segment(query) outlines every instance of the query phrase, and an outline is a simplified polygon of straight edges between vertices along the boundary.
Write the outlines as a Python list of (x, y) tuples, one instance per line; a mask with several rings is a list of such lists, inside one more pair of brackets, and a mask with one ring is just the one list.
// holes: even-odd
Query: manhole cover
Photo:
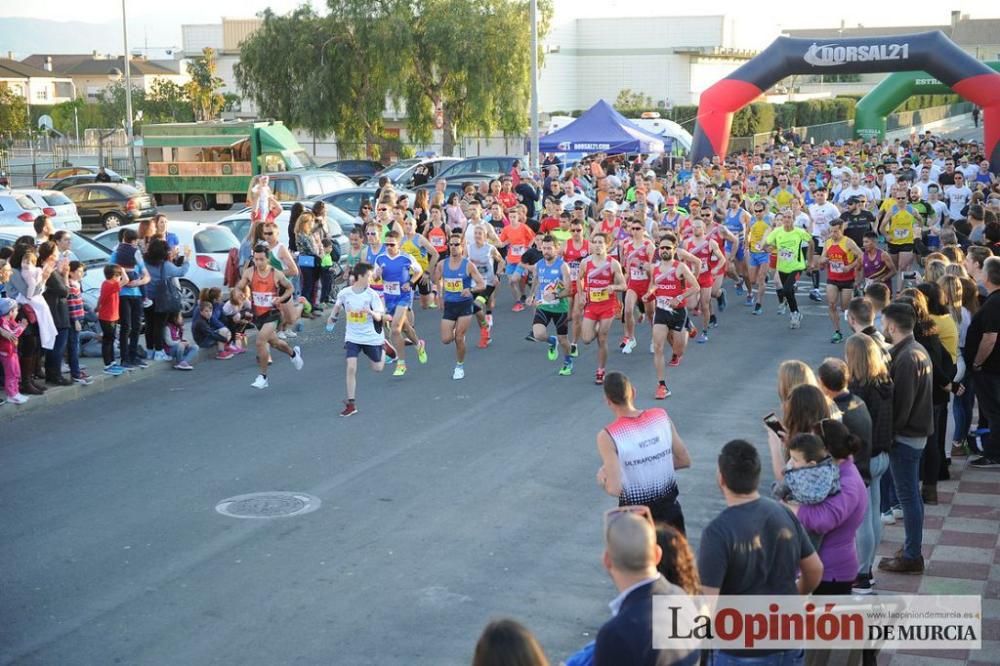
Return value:
[(319, 508), (321, 502), (319, 498), (304, 493), (288, 492), (260, 492), (232, 497), (219, 502), (216, 506), (216, 511), (228, 517), (254, 519), (266, 519), (296, 516), (311, 512)]

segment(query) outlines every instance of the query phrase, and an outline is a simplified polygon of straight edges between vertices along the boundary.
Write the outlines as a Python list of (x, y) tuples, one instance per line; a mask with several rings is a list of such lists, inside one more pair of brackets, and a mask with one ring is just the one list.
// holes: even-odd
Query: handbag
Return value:
[(314, 268), (316, 264), (316, 258), (314, 255), (306, 254), (299, 254), (297, 260), (297, 266), (304, 268)]
[(160, 268), (161, 278), (157, 284), (153, 298), (153, 302), (154, 311), (158, 313), (173, 313), (181, 311), (181, 297), (180, 292), (173, 279), (166, 277), (162, 264)]

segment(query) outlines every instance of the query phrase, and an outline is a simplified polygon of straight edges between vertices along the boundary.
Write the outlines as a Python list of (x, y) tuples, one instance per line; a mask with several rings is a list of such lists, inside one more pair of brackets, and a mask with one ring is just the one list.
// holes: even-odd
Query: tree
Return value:
[(207, 46), (202, 52), (202, 56), (193, 60), (189, 66), (188, 71), (191, 79), (185, 86), (196, 120), (211, 120), (216, 118), (223, 109), (225, 102), (223, 95), (219, 91), (224, 83), (222, 79), (216, 75), (217, 65), (215, 51)]
[(635, 92), (630, 89), (623, 89), (618, 94), (614, 105), (615, 109), (624, 114), (638, 114), (653, 107), (652, 98), (639, 92)]
[(17, 134), (29, 130), (27, 105), (24, 98), (5, 87), (0, 87), (0, 131), (6, 134)]
[(193, 106), (185, 87), (163, 78), (153, 80), (149, 93), (145, 95), (143, 111), (145, 121), (151, 123), (174, 122), (189, 122), (194, 120)]

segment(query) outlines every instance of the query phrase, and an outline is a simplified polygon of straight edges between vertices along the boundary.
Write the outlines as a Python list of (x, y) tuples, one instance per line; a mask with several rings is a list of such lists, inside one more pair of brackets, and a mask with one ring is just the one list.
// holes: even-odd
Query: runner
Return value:
[(896, 272), (895, 264), (890, 254), (878, 247), (879, 235), (873, 231), (864, 234), (863, 245), (862, 264), (864, 281), (863, 288), (867, 288), (871, 283), (882, 283), (891, 288), (892, 277)]
[[(724, 267), (725, 256), (717, 243), (706, 235), (706, 226), (703, 220), (693, 222), (692, 231), (692, 236), (682, 243), (682, 248), (699, 259), (701, 263), (697, 274), (701, 293), (697, 302), (703, 325), (701, 334), (697, 337), (697, 342), (702, 344), (708, 341), (707, 331), (710, 324), (712, 313), (711, 293), (716, 279), (720, 273), (718, 267)], [(713, 215), (708, 211), (703, 211), (702, 215)], [(717, 268), (715, 273), (712, 269), (713, 264)]]
[(660, 232), (670, 230), (678, 234), (682, 233), (684, 225), (687, 219), (687, 215), (678, 209), (678, 198), (675, 196), (668, 196), (665, 201), (666, 210), (658, 226)]
[(655, 394), (655, 399), (664, 399), (672, 395), (665, 382), (664, 343), (669, 341), (672, 351), (671, 366), (678, 365), (687, 345), (688, 337), (685, 326), (687, 320), (686, 299), (697, 297), (701, 289), (696, 277), (686, 264), (675, 257), (676, 249), (676, 239), (663, 237), (658, 244), (658, 261), (652, 269), (652, 280), (646, 298), (654, 308), (653, 327), (654, 362), (658, 383)]
[(371, 369), (376, 372), (381, 372), (386, 364), (383, 349), (385, 340), (383, 330), (384, 305), (378, 294), (370, 288), (369, 281), (373, 267), (365, 263), (357, 263), (351, 271), (352, 285), (340, 291), (327, 323), (326, 331), (332, 332), (342, 310), (346, 312), (347, 322), (345, 331), (346, 381), (347, 396), (344, 409), (340, 413), (340, 417), (348, 417), (358, 412), (355, 401), (356, 387), (357, 361), (359, 354), (364, 353), (368, 357)]
[(824, 302), (819, 289), (820, 271), (818, 261), (826, 240), (829, 236), (830, 222), (840, 217), (840, 211), (835, 205), (827, 201), (828, 191), (824, 188), (818, 188), (814, 194), (816, 202), (808, 207), (809, 216), (811, 220), (811, 232), (813, 239), (813, 252), (809, 255), (812, 259), (808, 272), (811, 278), (813, 286), (809, 298), (816, 302)]
[[(635, 311), (637, 307), (643, 315), (646, 311), (642, 300), (649, 289), (649, 265), (654, 261), (656, 246), (646, 235), (645, 228), (641, 222), (633, 219), (629, 224), (630, 238), (622, 244), (622, 266), (627, 282), (627, 288), (624, 297), (624, 309), (623, 313), (624, 335), (619, 346), (623, 354), (630, 354), (637, 345), (635, 333), (636, 323)], [(649, 316), (651, 327), (653, 316)]]
[[(712, 214), (710, 222), (706, 227), (706, 237), (714, 241), (721, 248), (744, 247), (745, 233), (739, 237), (728, 229), (725, 225), (725, 214), (721, 208)], [(727, 306), (727, 297), (723, 285), (724, 279), (727, 274), (727, 269), (730, 258), (724, 250), (722, 261), (710, 257), (709, 268), (714, 277), (711, 296), (716, 302), (718, 312), (722, 312)], [(709, 320), (709, 325), (712, 329), (718, 326), (718, 315), (712, 314)], [(738, 293), (743, 294), (743, 289), (739, 288)], [(745, 249), (742, 255), (745, 259)]]
[(892, 257), (897, 269), (894, 292), (902, 291), (904, 274), (912, 267), (916, 239), (920, 237), (920, 214), (910, 201), (896, 201), (887, 209), (880, 226), (880, 231), (887, 239), (888, 252)]
[(461, 380), (465, 377), (464, 362), (466, 350), (465, 337), (473, 312), (473, 285), (476, 291), (485, 291), (486, 284), (473, 263), (463, 253), (463, 235), (453, 233), (449, 238), (449, 256), (447, 260), (437, 263), (435, 281), (443, 281), (443, 311), (440, 329), (442, 343), (446, 345), (455, 342), (456, 364), (453, 373), (453, 380)]
[(299, 347), (291, 347), (277, 336), (277, 325), (281, 318), (279, 310), (281, 305), (289, 302), (293, 295), (293, 287), (286, 277), (272, 266), (269, 260), (270, 249), (266, 243), (259, 243), (253, 248), (252, 266), (244, 270), (243, 274), (235, 289), (243, 291), (250, 288), (255, 327), (259, 330), (256, 339), (257, 359), (260, 373), (251, 386), (258, 389), (268, 388), (267, 369), (270, 361), (269, 346), (288, 354), (295, 368), (300, 371), (303, 366), (303, 360)]
[(376, 256), (374, 264), (374, 276), (382, 284), (382, 293), (396, 351), (396, 368), (392, 376), (400, 377), (406, 374), (407, 370), (405, 355), (406, 339), (416, 347), (419, 362), (424, 365), (427, 361), (426, 346), (424, 340), (420, 339), (408, 316), (413, 300), (413, 291), (423, 272), (416, 260), (409, 255), (400, 253), (401, 235), (394, 229), (387, 233), (383, 246), (385, 253)]
[[(440, 204), (431, 204), (429, 217), (430, 223), (424, 235), (438, 254), (438, 261), (442, 260), (448, 256), (448, 236), (450, 232), (445, 226), (444, 212)], [(434, 282), (431, 287), (431, 298), (428, 308), (437, 309), (441, 285)], [(430, 270), (428, 274), (433, 275), (436, 271)]]
[[(779, 306), (776, 314), (783, 315), (786, 311), (786, 303), (791, 312), (790, 317), (790, 328), (797, 329), (801, 326), (801, 317), (795, 295), (796, 283), (800, 274), (813, 259), (812, 235), (803, 229), (795, 227), (793, 218), (790, 210), (784, 209), (778, 213), (778, 220), (782, 225), (772, 230), (765, 239), (765, 245), (773, 249), (777, 255), (777, 268), (780, 287), (777, 293)], [(803, 246), (807, 242), (808, 253), (807, 258), (803, 258)]]
[(580, 340), (589, 345), (596, 337), (598, 341), (598, 367), (595, 374), (595, 384), (603, 384), (608, 353), (607, 344), (608, 335), (616, 313), (617, 297), (611, 292), (621, 292), (626, 290), (626, 282), (620, 265), (617, 260), (608, 257), (607, 250), (610, 240), (608, 234), (599, 231), (590, 240), (591, 255), (582, 260), (579, 271), (578, 290), (584, 300), (583, 317)]
[(862, 251), (853, 240), (844, 235), (845, 220), (839, 218), (831, 221), (830, 237), (825, 242), (819, 265), (827, 267), (827, 278), (826, 293), (829, 316), (835, 330), (830, 342), (835, 344), (842, 342), (843, 336), (840, 330), (840, 323), (854, 292), (856, 281), (856, 271), (861, 261)]
[(514, 301), (513, 312), (524, 311), (527, 295), (524, 288), (523, 279), (527, 270), (521, 265), (521, 258), (527, 249), (533, 245), (535, 239), (535, 235), (531, 228), (522, 222), (520, 212), (516, 207), (508, 211), (509, 225), (503, 229), (499, 236), (500, 247), (506, 248), (506, 271)]
[[(432, 303), (432, 287), (430, 277), (433, 273), (433, 269), (439, 259), (438, 252), (425, 237), (417, 233), (417, 220), (412, 217), (407, 217), (403, 223), (404, 232), (400, 248), (404, 253), (412, 257), (419, 265), (421, 269), (421, 276), (417, 286), (421, 305), (421, 309), (433, 308)], [(412, 307), (409, 316), (413, 317)]]
[(474, 308), (480, 330), (479, 348), (486, 348), (492, 340), (492, 306), (495, 290), (499, 283), (498, 273), (503, 271), (505, 262), (496, 247), (486, 242), (486, 230), (479, 226), (474, 233), (474, 241), (467, 249), (468, 257), (483, 278), (486, 286), (484, 290), (476, 293)]
[(747, 233), (747, 244), (750, 251), (748, 274), (751, 292), (748, 292), (748, 297), (753, 301), (753, 315), (761, 315), (763, 311), (763, 303), (766, 290), (766, 279), (769, 272), (771, 255), (765, 247), (765, 240), (772, 229), (769, 217), (763, 214), (758, 215), (755, 206), (755, 212)]
[[(746, 209), (741, 207), (742, 199), (739, 194), (732, 194), (728, 199), (724, 222), (724, 227), (738, 240), (734, 241), (727, 240), (724, 247), (728, 260), (727, 273), (735, 282), (736, 295), (742, 295), (746, 287), (747, 305), (752, 303), (751, 283), (748, 277), (748, 270), (745, 243), (747, 235), (747, 230), (752, 221), (751, 216)], [(718, 302), (720, 311), (724, 310), (726, 305), (726, 290), (721, 289)]]
[(571, 342), (570, 347), (572, 357), (578, 357), (578, 342), (580, 338), (583, 316), (583, 305), (586, 299), (580, 296), (578, 289), (579, 271), (582, 260), (590, 255), (590, 241), (584, 238), (584, 222), (573, 220), (570, 225), (571, 238), (565, 242), (562, 256), (569, 266), (571, 282), (570, 287)]
[[(384, 285), (380, 274), (375, 271), (376, 262), (378, 258), (385, 255), (386, 249), (382, 242), (385, 235), (390, 229), (384, 227), (377, 222), (372, 222), (365, 227), (366, 247), (364, 254), (364, 262), (372, 267), (372, 273), (369, 278), (369, 287), (384, 299)], [(396, 359), (397, 353), (395, 348), (387, 338), (383, 344), (389, 364)]]
[[(568, 264), (559, 255), (559, 242), (549, 234), (541, 238), (542, 258), (528, 269), (533, 278), (534, 288), (527, 305), (537, 305), (534, 315), (532, 330), (535, 341), (548, 341), (548, 357), (551, 362), (558, 358), (557, 346), (562, 349), (564, 356), (564, 363), (558, 374), (562, 376), (570, 376), (573, 370), (573, 362), (568, 338), (569, 318), (570, 272)], [(553, 336), (547, 336), (547, 328), (550, 323), (554, 325), (557, 333)]]

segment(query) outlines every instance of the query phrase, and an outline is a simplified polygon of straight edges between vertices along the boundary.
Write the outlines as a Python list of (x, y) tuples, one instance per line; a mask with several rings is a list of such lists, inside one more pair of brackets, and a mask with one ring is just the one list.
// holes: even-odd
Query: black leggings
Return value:
[(163, 338), (164, 330), (167, 320), (174, 313), (164, 313), (156, 312), (154, 307), (145, 308), (146, 325), (145, 332), (146, 347), (150, 352), (163, 351), (165, 346)]
[(779, 271), (778, 274), (781, 285), (781, 289), (777, 291), (779, 304), (787, 300), (791, 312), (798, 312), (798, 308), (795, 293), (796, 283), (800, 274), (799, 270), (788, 273), (784, 273)]
[(143, 309), (141, 296), (121, 296), (119, 311), (119, 352), (122, 363), (138, 361), (138, 342), (142, 325), (142, 319)]
[(100, 324), (102, 332), (102, 338), (101, 342), (102, 356), (103, 361), (106, 367), (114, 363), (114, 348), (116, 328), (116, 323), (102, 320), (101, 319)]
[(933, 405), (933, 419), (934, 431), (928, 438), (923, 452), (922, 469), (922, 479), (925, 486), (936, 486), (940, 478), (942, 466), (945, 458), (945, 442), (948, 413), (948, 404)]

